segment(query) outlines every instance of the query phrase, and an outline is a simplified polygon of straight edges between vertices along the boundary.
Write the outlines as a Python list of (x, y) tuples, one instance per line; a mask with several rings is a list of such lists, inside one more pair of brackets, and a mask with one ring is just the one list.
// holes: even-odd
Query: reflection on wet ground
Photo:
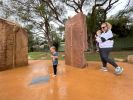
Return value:
[[(51, 61), (37, 60), (31, 60), (33, 61), (29, 61), (29, 66), (24, 67), (6, 71), (0, 72), (0, 100), (132, 100), (133, 96), (133, 91), (132, 93), (133, 87), (133, 64), (123, 63), (118, 63), (125, 68), (123, 75), (117, 76), (116, 76), (112, 67), (110, 65), (109, 68), (109, 72), (103, 72), (99, 70), (99, 67), (100, 63), (98, 62), (88, 62), (88, 67), (83, 69), (76, 68), (74, 67), (64, 65), (64, 61), (60, 61), (58, 68), (58, 73), (57, 77), (51, 77), (52, 69)], [(48, 76), (46, 75), (50, 75), (50, 79), (47, 81), (41, 83), (35, 84), (30, 84), (34, 77), (35, 78), (36, 78), (40, 76)]]

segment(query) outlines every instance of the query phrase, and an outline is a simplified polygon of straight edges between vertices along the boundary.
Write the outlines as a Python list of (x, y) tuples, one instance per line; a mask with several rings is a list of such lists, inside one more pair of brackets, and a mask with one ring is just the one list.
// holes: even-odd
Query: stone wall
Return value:
[(86, 20), (86, 16), (81, 13), (80, 13), (76, 15), (72, 18), (71, 18), (66, 22), (65, 27), (65, 62), (67, 65), (76, 66), (74, 67), (79, 67), (81, 68), (86, 66), (86, 62), (84, 54), (84, 51), (86, 51), (88, 47), (87, 40), (87, 29)]
[(0, 19), (0, 70), (4, 70), (13, 68), (26, 65), (28, 64), (28, 33), (23, 28), (16, 24), (3, 19)]

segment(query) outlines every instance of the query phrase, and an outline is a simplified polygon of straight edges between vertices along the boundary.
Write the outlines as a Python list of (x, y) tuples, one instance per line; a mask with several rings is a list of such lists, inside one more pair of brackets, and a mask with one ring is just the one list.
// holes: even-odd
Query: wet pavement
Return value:
[[(74, 67), (64, 65), (64, 61), (60, 61), (59, 64), (58, 69), (58, 73), (57, 77), (53, 77), (51, 76), (52, 70), (51, 61), (41, 60), (33, 60), (29, 61), (29, 66), (19, 68), (11, 70), (0, 72), (0, 100), (133, 100), (133, 64), (123, 63), (117, 63), (125, 68), (123, 75), (117, 76), (114, 73), (113, 66), (112, 68), (109, 64), (109, 72), (103, 72), (99, 70), (100, 62), (88, 62), (88, 67), (83, 69), (76, 68)], [(35, 84), (30, 84), (34, 78), (36, 78), (40, 76), (48, 76), (48, 74), (50, 79), (44, 82)]]

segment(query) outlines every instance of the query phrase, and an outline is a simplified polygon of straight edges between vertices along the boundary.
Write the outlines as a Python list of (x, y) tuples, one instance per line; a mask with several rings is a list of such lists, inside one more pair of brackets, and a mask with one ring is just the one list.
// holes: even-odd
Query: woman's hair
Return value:
[(106, 23), (102, 23), (102, 25), (105, 24), (108, 28), (109, 29), (111, 30), (112, 29), (112, 25), (108, 22), (104, 22)]

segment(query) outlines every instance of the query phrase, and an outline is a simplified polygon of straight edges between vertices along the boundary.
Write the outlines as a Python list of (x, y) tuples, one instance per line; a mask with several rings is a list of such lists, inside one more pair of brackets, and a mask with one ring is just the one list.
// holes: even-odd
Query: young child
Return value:
[(53, 65), (53, 69), (54, 73), (53, 77), (56, 77), (57, 73), (57, 69), (58, 61), (58, 52), (56, 52), (56, 48), (53, 46), (49, 48), (51, 49), (50, 50), (52, 54), (51, 56)]
[[(95, 37), (97, 41), (98, 39), (98, 37), (99, 39), (102, 32), (103, 31), (99, 30), (97, 31)], [(98, 53), (99, 49), (99, 44), (96, 40), (96, 50)]]

